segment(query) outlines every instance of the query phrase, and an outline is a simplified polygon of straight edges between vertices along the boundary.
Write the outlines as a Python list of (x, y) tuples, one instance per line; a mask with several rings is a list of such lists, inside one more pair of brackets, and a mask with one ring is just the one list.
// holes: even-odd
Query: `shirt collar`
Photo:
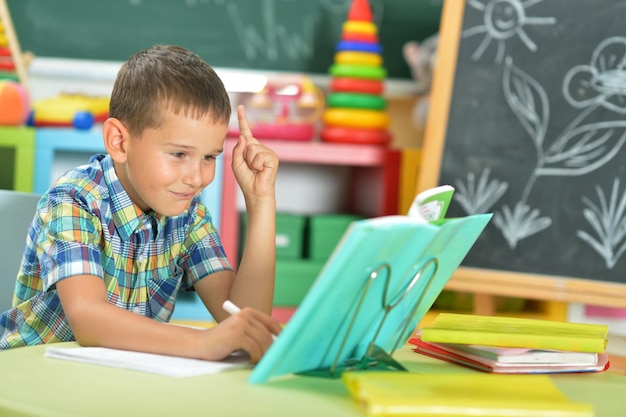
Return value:
[[(117, 176), (115, 172), (114, 165), (110, 155), (106, 155), (100, 162), (103, 170), (105, 181), (109, 191), (111, 204), (111, 214), (115, 227), (121, 238), (125, 240), (130, 238), (135, 231), (145, 228), (144, 224), (149, 220), (144, 212), (133, 202)], [(158, 222), (161, 216), (156, 216)]]

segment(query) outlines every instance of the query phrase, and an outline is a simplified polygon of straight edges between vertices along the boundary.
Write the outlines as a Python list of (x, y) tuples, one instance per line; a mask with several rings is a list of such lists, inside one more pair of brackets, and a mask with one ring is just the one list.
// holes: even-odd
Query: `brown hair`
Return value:
[(209, 112), (215, 122), (229, 123), (231, 112), (230, 99), (222, 82), (213, 69), (197, 55), (182, 47), (169, 45), (156, 45), (135, 54), (121, 67), (114, 84), (110, 102), (109, 116), (118, 119), (125, 124), (131, 134), (140, 136), (146, 128), (159, 128), (161, 121), (161, 113), (165, 108), (177, 114), (183, 113), (196, 119), (204, 116)]

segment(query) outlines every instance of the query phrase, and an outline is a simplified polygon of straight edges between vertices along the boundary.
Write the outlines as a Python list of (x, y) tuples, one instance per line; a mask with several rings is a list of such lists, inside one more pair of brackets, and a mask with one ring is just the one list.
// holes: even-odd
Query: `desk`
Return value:
[[(98, 366), (44, 358), (45, 345), (0, 352), (0, 416), (114, 416), (118, 415), (141, 416), (208, 416), (301, 416), (365, 416), (350, 396), (340, 379), (292, 376), (261, 385), (248, 385), (247, 380), (250, 370), (236, 370), (214, 375), (179, 379)], [(577, 400), (594, 404), (597, 417), (613, 417), (626, 415), (626, 377), (609, 372), (594, 374), (553, 376), (555, 383), (568, 397)], [(394, 356), (413, 372), (446, 373), (456, 372), (469, 373), (474, 371), (415, 354), (406, 346)], [(76, 343), (65, 343), (64, 346), (76, 346)]]

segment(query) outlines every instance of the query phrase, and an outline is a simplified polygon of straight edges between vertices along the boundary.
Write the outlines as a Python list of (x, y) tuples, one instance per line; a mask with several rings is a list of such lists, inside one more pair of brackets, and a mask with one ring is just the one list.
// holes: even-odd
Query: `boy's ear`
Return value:
[(108, 118), (103, 125), (103, 134), (104, 144), (107, 151), (111, 156), (114, 161), (122, 163), (126, 161), (127, 147), (127, 142), (129, 139), (129, 133), (125, 126), (119, 119), (113, 118)]

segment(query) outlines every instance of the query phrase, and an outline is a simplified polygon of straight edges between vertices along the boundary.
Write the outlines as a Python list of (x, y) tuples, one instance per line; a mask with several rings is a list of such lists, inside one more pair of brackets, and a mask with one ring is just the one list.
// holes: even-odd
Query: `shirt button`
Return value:
[(132, 310), (134, 313), (139, 314), (140, 314), (141, 310), (139, 306), (135, 306)]
[(146, 259), (144, 255), (142, 254), (138, 256), (137, 260), (139, 263), (143, 263), (145, 260)]

